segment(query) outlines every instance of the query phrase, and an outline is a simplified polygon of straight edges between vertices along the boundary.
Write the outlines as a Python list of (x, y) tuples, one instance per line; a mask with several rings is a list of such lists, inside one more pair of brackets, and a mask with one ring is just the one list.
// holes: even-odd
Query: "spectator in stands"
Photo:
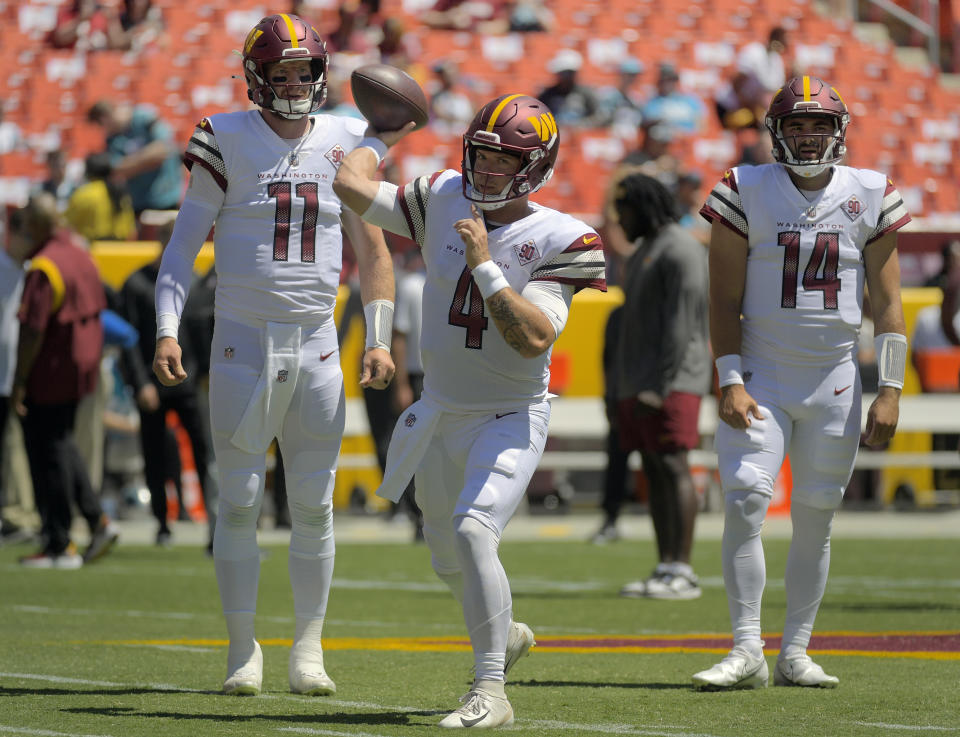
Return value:
[(430, 113), (430, 124), (440, 135), (460, 134), (473, 118), (475, 106), (468, 95), (459, 88), (459, 67), (452, 59), (438, 61), (432, 68), (436, 78), (435, 86), (431, 89), (429, 101)]
[(683, 227), (697, 240), (705, 246), (709, 244), (709, 226), (699, 215), (699, 208), (703, 200), (701, 193), (702, 177), (697, 171), (684, 171), (679, 174), (673, 193), (675, 200), (680, 212), (679, 224)]
[(50, 35), (50, 42), (55, 48), (80, 50), (84, 51), (121, 48), (124, 34), (114, 7), (101, 5), (97, 0), (74, 0), (61, 6), (57, 13), (56, 24)]
[(116, 48), (143, 53), (149, 50), (163, 48), (167, 46), (169, 42), (166, 32), (166, 27), (161, 8), (153, 4), (152, 0), (123, 0), (123, 9), (119, 17), (122, 34), (117, 41)]
[(3, 101), (0, 101), (0, 155), (26, 149), (27, 145), (20, 126), (14, 122), (5, 119), (6, 105)]
[(69, 198), (76, 186), (74, 182), (67, 178), (67, 164), (65, 151), (58, 148), (47, 152), (45, 159), (48, 173), (46, 178), (36, 187), (38, 191), (46, 192), (54, 197), (57, 203), (58, 211), (62, 212), (66, 209)]
[(420, 56), (421, 50), (415, 34), (410, 33), (400, 18), (392, 16), (385, 19), (380, 29), (382, 33), (378, 48), (381, 63), (395, 66), (404, 70), (416, 77), (416, 71), (413, 67)]
[(538, 93), (537, 97), (552, 111), (558, 123), (569, 125), (588, 127), (600, 124), (600, 112), (595, 93), (591, 87), (579, 83), (578, 75), (583, 63), (582, 55), (577, 50), (566, 48), (559, 51), (549, 62), (547, 66), (548, 71), (555, 75), (554, 84)]
[(702, 594), (690, 563), (694, 528), (699, 502), (686, 455), (699, 444), (698, 421), (701, 398), (710, 388), (712, 369), (708, 340), (708, 308), (707, 251), (678, 222), (681, 214), (674, 198), (664, 185), (655, 178), (637, 172), (622, 179), (613, 199), (618, 220), (627, 238), (638, 245), (626, 266), (623, 315), (616, 358), (619, 438), (623, 451), (639, 450), (648, 484), (650, 513), (656, 536), (659, 561), (648, 579), (629, 583), (622, 588), (621, 596), (666, 599), (694, 599)]
[[(166, 480), (173, 455), (180, 456), (175, 442), (170, 446), (165, 440), (167, 411), (174, 410), (188, 436), (208, 517), (215, 519), (216, 484), (211, 478), (208, 417), (201, 409), (198, 391), (198, 357), (209, 350), (209, 345), (193, 345), (194, 334), (186, 326), (194, 319), (190, 313), (195, 309), (207, 315), (212, 305), (198, 305), (195, 300), (199, 297), (212, 298), (207, 290), (191, 290), (184, 312), (184, 329), (180, 331), (181, 360), (188, 377), (177, 386), (163, 386), (151, 370), (156, 343), (156, 313), (154, 297), (162, 254), (172, 234), (172, 221), (160, 228), (157, 235), (162, 249), (155, 260), (132, 274), (125, 282), (120, 293), (122, 313), (140, 333), (137, 349), (129, 353), (125, 368), (128, 384), (133, 388), (140, 416), (140, 435), (146, 483), (150, 492), (152, 510), (158, 523), (156, 545), (167, 545), (172, 537), (167, 520)], [(212, 534), (206, 547), (212, 549)]]
[[(11, 239), (25, 239), (31, 262), (25, 280), (19, 315), (20, 329), (12, 401), (23, 420), (24, 437), (30, 465), (34, 491), (43, 522), (44, 548), (20, 561), (27, 567), (77, 568), (109, 551), (119, 534), (101, 509), (72, 436), (78, 401), (95, 388), (103, 345), (103, 329), (99, 315), (107, 304), (99, 274), (89, 254), (77, 244), (77, 237), (60, 226), (54, 198), (44, 193), (34, 195), (11, 223)], [(70, 538), (72, 516), (71, 495), (79, 502), (92, 534), (90, 544), (81, 558)]]
[(113, 170), (109, 153), (101, 152), (88, 155), (85, 162), (85, 176), (87, 181), (76, 189), (69, 198), (64, 218), (70, 226), (89, 241), (104, 240), (130, 240), (136, 238), (137, 228), (130, 195), (112, 179)]
[(789, 45), (787, 30), (778, 25), (770, 30), (766, 44), (760, 41), (751, 42), (742, 47), (738, 53), (736, 61), (736, 72), (745, 76), (748, 82), (758, 87), (761, 92), (759, 96), (762, 105), (767, 106), (774, 93), (782, 87), (787, 78), (787, 63), (785, 59)]
[(473, 31), (480, 33), (498, 33), (503, 15), (504, 0), (436, 0), (432, 7), (418, 15), (421, 21), (432, 28), (448, 30)]
[(111, 156), (114, 178), (123, 183), (131, 196), (134, 212), (139, 217), (144, 210), (171, 210), (178, 208), (183, 187), (183, 179), (180, 171), (181, 155), (170, 126), (160, 118), (151, 106), (135, 106), (125, 103), (116, 104), (109, 100), (104, 99), (95, 103), (88, 112), (88, 119), (103, 128), (106, 138), (106, 150)]
[(373, 55), (378, 55), (377, 48), (377, 41), (380, 33), (377, 27), (371, 24), (371, 10), (367, 3), (357, 0), (347, 0), (339, 4), (337, 9), (338, 19), (338, 26), (328, 35), (327, 43), (329, 50), (339, 55), (369, 58), (373, 61)]
[(700, 98), (695, 95), (683, 92), (679, 89), (680, 77), (673, 64), (664, 63), (659, 66), (656, 94), (643, 105), (642, 114), (645, 121), (655, 120), (667, 126), (676, 137), (689, 136), (699, 131), (703, 124), (706, 109)]
[(644, 71), (644, 63), (636, 58), (631, 56), (623, 59), (618, 66), (618, 80), (617, 85), (601, 89), (598, 95), (599, 114), (602, 125), (610, 126), (615, 134), (626, 138), (634, 136), (643, 119), (642, 111), (643, 99), (640, 92), (636, 87), (637, 81)]
[(555, 16), (542, 0), (506, 0), (503, 4), (499, 17), (487, 24), (484, 32), (491, 34), (537, 32), (550, 32), (555, 26)]
[(727, 130), (736, 131), (747, 129), (763, 130), (765, 113), (769, 102), (770, 95), (754, 77), (742, 71), (737, 71), (729, 82), (719, 88), (714, 104), (715, 110), (722, 127)]
[(640, 128), (640, 146), (626, 155), (621, 163), (621, 166), (637, 168), (643, 173), (658, 179), (669, 189), (675, 187), (680, 171), (680, 162), (671, 150), (675, 140), (675, 129), (657, 119), (645, 119)]

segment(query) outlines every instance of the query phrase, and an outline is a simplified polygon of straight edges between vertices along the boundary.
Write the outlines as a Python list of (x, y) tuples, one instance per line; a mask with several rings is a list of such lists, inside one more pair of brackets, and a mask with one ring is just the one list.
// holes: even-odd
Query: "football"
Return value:
[(372, 64), (360, 67), (353, 71), (351, 77), (351, 88), (356, 106), (373, 127), (379, 131), (393, 131), (401, 128), (410, 121), (416, 122), (416, 129), (422, 128), (428, 121), (428, 107), (424, 92), (415, 80), (401, 69), (386, 64)]

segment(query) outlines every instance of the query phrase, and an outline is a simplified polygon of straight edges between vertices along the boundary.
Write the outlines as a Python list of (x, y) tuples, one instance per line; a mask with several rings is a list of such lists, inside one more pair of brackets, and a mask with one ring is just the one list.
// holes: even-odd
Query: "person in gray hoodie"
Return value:
[(649, 489), (649, 507), (657, 542), (659, 562), (648, 579), (625, 584), (621, 596), (666, 599), (695, 599), (702, 593), (690, 563), (694, 526), (699, 504), (688, 461), (688, 451), (699, 444), (698, 421), (701, 398), (711, 388), (712, 368), (708, 337), (708, 266), (706, 249), (678, 223), (681, 213), (673, 196), (661, 182), (643, 174), (627, 175), (616, 187), (614, 205), (621, 227), (637, 248), (625, 266), (623, 316), (615, 361), (618, 393), (618, 417), (622, 450), (639, 450)]

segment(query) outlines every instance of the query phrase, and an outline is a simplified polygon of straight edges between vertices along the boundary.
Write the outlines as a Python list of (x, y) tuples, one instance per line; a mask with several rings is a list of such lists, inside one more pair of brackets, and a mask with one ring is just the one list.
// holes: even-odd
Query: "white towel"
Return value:
[(440, 406), (427, 398), (422, 398), (405, 409), (394, 429), (389, 446), (383, 481), (375, 495), (398, 502), (420, 463), (428, 448), (443, 411)]
[(257, 384), (231, 441), (235, 446), (249, 453), (264, 453), (274, 438), (281, 435), (282, 423), (295, 391), (299, 369), (301, 349), (301, 327), (297, 324), (267, 322), (265, 332), (264, 367)]

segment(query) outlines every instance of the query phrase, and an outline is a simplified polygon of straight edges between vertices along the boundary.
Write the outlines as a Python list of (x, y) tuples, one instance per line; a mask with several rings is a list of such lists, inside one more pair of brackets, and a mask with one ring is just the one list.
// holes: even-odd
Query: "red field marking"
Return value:
[[(960, 660), (960, 631), (904, 632), (827, 632), (815, 634), (810, 645), (811, 653), (872, 657), (902, 657), (919, 659)], [(669, 653), (725, 653), (733, 646), (729, 635), (707, 634), (689, 634), (672, 636), (632, 636), (628, 635), (586, 636), (538, 636), (536, 650), (542, 653)], [(441, 637), (367, 638), (324, 638), (324, 649), (331, 650), (428, 651), (438, 652), (471, 650), (468, 638), (461, 636)], [(106, 641), (97, 644), (154, 646), (164, 645), (227, 647), (227, 640), (183, 639)], [(764, 634), (767, 654), (776, 654), (779, 650), (781, 634)], [(292, 641), (288, 638), (260, 639), (261, 646), (291, 647)]]

